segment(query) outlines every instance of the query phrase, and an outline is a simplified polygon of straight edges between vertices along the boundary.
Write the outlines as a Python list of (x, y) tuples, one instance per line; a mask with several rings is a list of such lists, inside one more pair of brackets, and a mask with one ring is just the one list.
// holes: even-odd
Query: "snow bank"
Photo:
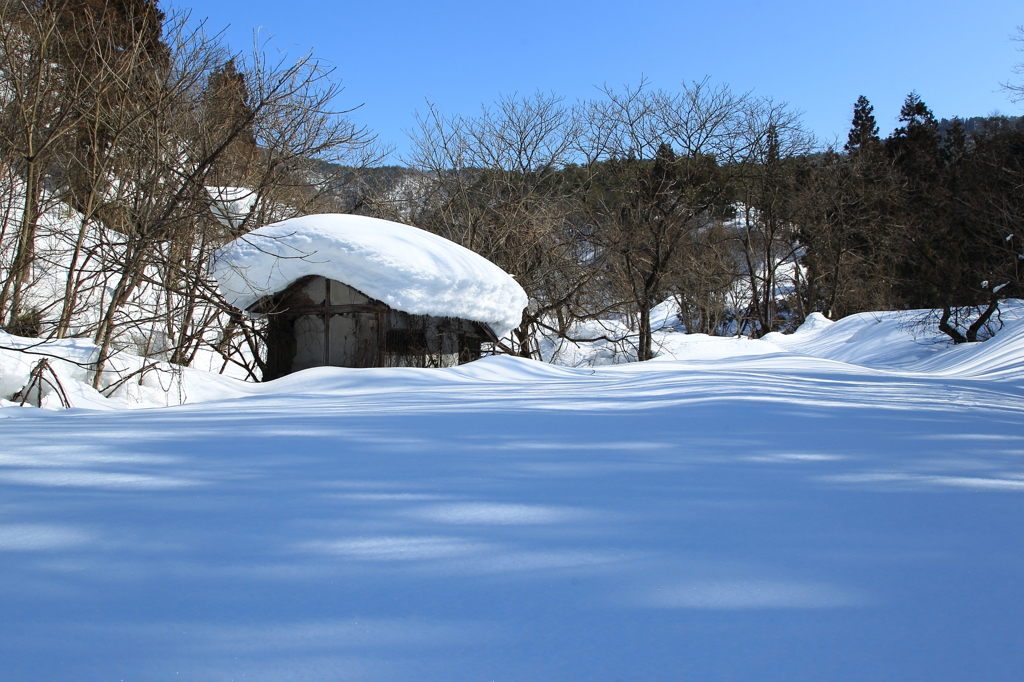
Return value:
[[(668, 326), (654, 333), (655, 361), (637, 364), (630, 348), (636, 335), (621, 322), (591, 323), (576, 330), (581, 335), (608, 338), (556, 346), (548, 339), (540, 339), (547, 364), (513, 357), (489, 357), (462, 367), (424, 371), (413, 368), (350, 369), (327, 367), (304, 370), (268, 383), (256, 384), (213, 372), (146, 359), (127, 352), (116, 353), (107, 364), (101, 392), (93, 389), (91, 367), (99, 349), (85, 339), (41, 340), (13, 336), (0, 331), (0, 408), (14, 406), (12, 399), (29, 385), (31, 372), (46, 358), (72, 407), (99, 410), (139, 409), (252, 397), (404, 394), (472, 385), (480, 401), (501, 400), (505, 387), (564, 381), (572, 377), (594, 380), (632, 373), (645, 382), (696, 371), (768, 371), (783, 375), (817, 372), (833, 362), (846, 366), (828, 370), (867, 376), (896, 374), (913, 379), (956, 378), (1005, 382), (1024, 382), (1024, 302), (1007, 301), (1001, 314), (1002, 326), (993, 338), (981, 343), (953, 345), (942, 334), (912, 324), (924, 311), (863, 313), (833, 322), (815, 313), (793, 334), (772, 333), (761, 339), (684, 334)], [(60, 397), (51, 385), (44, 385), (41, 391), (29, 392), (28, 404), (51, 410), (63, 409)]]
[[(140, 357), (127, 352), (118, 352), (108, 359), (99, 392), (92, 385), (94, 364), (100, 348), (86, 339), (79, 338), (44, 340), (14, 336), (0, 330), (0, 408), (17, 406), (22, 402), (49, 410), (63, 410), (62, 396), (72, 407), (93, 410), (116, 410), (154, 408), (245, 396), (254, 391), (258, 385), (215, 373)], [(33, 384), (32, 373), (44, 359), (50, 368), (44, 374), (45, 382)]]
[(362, 216), (335, 214), (324, 214), (296, 218), (265, 226), (243, 236), (217, 252), (212, 263), (213, 272), (227, 301), (244, 310), (264, 296), (282, 291), (299, 278), (310, 275), (322, 275), (347, 284), (397, 310), (413, 314), (461, 318), (486, 323), (499, 338), (518, 326), (529, 299), (512, 277), (482, 257), (450, 241), (414, 227)]
[(857, 314), (832, 322), (817, 313), (810, 315), (802, 326), (792, 334), (771, 333), (762, 338), (786, 351), (876, 369), (976, 377), (984, 375), (988, 377), (1019, 375), (1024, 367), (1024, 303), (1017, 300), (1007, 300), (1001, 303), (998, 323), (1000, 327), (992, 338), (984, 342), (953, 345), (948, 337), (937, 331), (935, 322), (919, 323), (928, 315), (925, 310), (869, 312)]

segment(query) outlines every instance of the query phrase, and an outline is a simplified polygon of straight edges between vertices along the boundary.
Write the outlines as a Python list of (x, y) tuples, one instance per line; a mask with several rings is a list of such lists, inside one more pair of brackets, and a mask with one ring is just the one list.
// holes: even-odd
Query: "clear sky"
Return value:
[(501, 2), (379, 0), (359, 3), (293, 0), (162, 0), (161, 7), (191, 8), (194, 18), (208, 18), (208, 29), (223, 30), (232, 49), (251, 50), (254, 28), (273, 40), (271, 47), (297, 57), (309, 50), (333, 66), (346, 87), (340, 106), (363, 105), (352, 119), (377, 131), (381, 140), (405, 151), (416, 110), (423, 111), (428, 97), (448, 113), (472, 114), (502, 94), (556, 92), (571, 101), (595, 96), (595, 86), (635, 84), (644, 76), (655, 86), (671, 90), (683, 82), (709, 76), (713, 82), (783, 101), (804, 113), (803, 122), (821, 138), (845, 137), (855, 99), (863, 93), (872, 101), (883, 136), (895, 128), (900, 105), (908, 92), (916, 89), (938, 117), (1024, 113), (999, 88), (1024, 56), (1008, 38), (1024, 20), (1022, 0), (978, 0), (974, 2), (874, 0), (847, 1), (729, 2), (565, 0)]

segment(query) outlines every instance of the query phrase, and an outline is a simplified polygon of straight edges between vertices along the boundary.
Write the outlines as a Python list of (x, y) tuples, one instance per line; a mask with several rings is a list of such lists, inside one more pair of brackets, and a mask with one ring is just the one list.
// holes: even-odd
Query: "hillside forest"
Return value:
[[(446, 237), (488, 258), (515, 277), (531, 298), (519, 327), (494, 350), (541, 359), (540, 338), (593, 341), (594, 321), (613, 320), (605, 336), (640, 361), (654, 358), (652, 310), (669, 301), (686, 333), (752, 336), (795, 329), (813, 311), (835, 319), (863, 311), (916, 310), (907, 323), (935, 326), (953, 343), (981, 341), (999, 329), (999, 301), (1021, 295), (1021, 262), (1024, 257), (1024, 117), (937, 120), (920, 94), (909, 93), (892, 132), (882, 133), (867, 96), (855, 98), (847, 140), (824, 145), (803, 128), (799, 114), (782, 103), (700, 79), (666, 91), (643, 81), (626, 88), (604, 88), (590, 101), (569, 102), (554, 92), (501, 98), (475, 116), (448, 115), (434, 105), (416, 120), (411, 152), (396, 165), (382, 165), (390, 152), (376, 144), (372, 131), (354, 126), (341, 102), (339, 75), (312, 58), (275, 60), (257, 48), (251, 55), (235, 53), (186, 13), (163, 11), (154, 0), (3, 0), (0, 4), (0, 327), (10, 334), (43, 339), (81, 337), (99, 347), (91, 368), (98, 390), (115, 381), (103, 369), (121, 352), (182, 366), (198, 364), (260, 380), (266, 320), (248, 317), (224, 302), (208, 272), (217, 248), (255, 228), (285, 218), (324, 212), (358, 213), (407, 223)], [(1024, 97), (1024, 90), (1010, 83), (1009, 96)]]

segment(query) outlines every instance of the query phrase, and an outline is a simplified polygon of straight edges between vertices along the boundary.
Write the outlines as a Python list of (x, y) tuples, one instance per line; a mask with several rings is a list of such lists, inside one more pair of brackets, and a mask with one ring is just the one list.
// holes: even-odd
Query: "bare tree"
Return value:
[[(220, 317), (208, 308), (212, 304), (225, 311), (213, 284), (206, 278), (205, 266), (216, 247), (260, 224), (308, 213), (321, 181), (311, 173), (319, 162), (360, 160), (373, 141), (367, 131), (355, 127), (333, 105), (341, 89), (328, 70), (308, 56), (293, 63), (268, 61), (259, 50), (244, 64), (246, 100), (234, 117), (211, 119), (208, 115), (208, 80), (226, 61), (217, 43), (183, 25), (171, 34), (172, 65), (160, 88), (164, 101), (126, 147), (133, 175), (119, 183), (128, 189), (119, 218), (130, 227), (126, 239), (113, 268), (118, 277), (95, 337), (101, 348), (101, 367), (117, 328), (119, 311), (139, 287), (154, 280), (166, 294), (164, 299), (167, 342), (173, 362), (188, 364), (201, 344), (210, 342), (208, 331)], [(246, 209), (228, 217), (214, 210), (219, 197), (212, 196), (210, 188), (226, 181), (241, 183)], [(238, 159), (238, 142), (253, 139), (256, 149)], [(230, 315), (224, 334), (236, 334), (240, 318)]]
[(679, 309), (680, 320), (688, 333), (702, 333), (710, 335), (722, 335), (731, 333), (735, 318), (733, 294), (736, 282), (742, 269), (740, 256), (732, 246), (731, 231), (723, 221), (715, 221), (707, 227), (695, 233), (683, 256), (673, 295)]
[(410, 163), (424, 175), (421, 209), (410, 217), (417, 224), (476, 251), (515, 276), (531, 298), (520, 327), (514, 330), (510, 351), (528, 357), (536, 356), (535, 340), (538, 327), (565, 329), (579, 313), (578, 301), (592, 276), (588, 249), (578, 221), (573, 220), (575, 177), (565, 171), (577, 154), (580, 129), (577, 113), (556, 96), (538, 93), (530, 97), (505, 97), (476, 117), (444, 116), (433, 104), (420, 120)]
[(0, 154), (6, 167), (14, 171), (16, 177), (10, 189), (20, 214), (13, 228), (5, 226), (7, 239), (13, 243), (13, 258), (6, 265), (0, 290), (0, 323), (14, 329), (20, 317), (25, 316), (24, 295), (30, 282), (35, 253), (39, 218), (56, 200), (53, 193), (46, 191), (46, 179), (57, 160), (67, 149), (70, 137), (87, 120), (88, 108), (81, 106), (82, 102), (103, 100), (107, 92), (117, 88), (132, 55), (99, 69), (89, 69), (84, 61), (72, 59), (74, 51), (108, 52), (109, 37), (102, 22), (88, 27), (70, 24), (72, 2), (38, 3), (17, 0), (0, 4), (0, 90), (3, 94), (0, 128)]
[[(792, 203), (796, 168), (794, 161), (813, 150), (813, 139), (800, 128), (799, 115), (782, 104), (762, 99), (748, 101), (743, 115), (742, 152), (736, 161), (738, 212), (736, 223), (736, 237), (742, 253), (749, 304), (738, 330), (748, 323), (752, 335), (758, 337), (779, 329), (785, 318), (779, 300), (800, 289), (802, 275), (798, 261), (799, 247), (796, 237)], [(807, 312), (798, 308), (795, 312), (799, 323)]]
[(89, 334), (99, 346), (94, 385), (102, 389), (108, 359), (123, 347), (183, 365), (193, 361), (201, 347), (229, 354), (238, 350), (242, 337), (257, 338), (254, 325), (229, 310), (207, 274), (207, 264), (217, 247), (257, 225), (313, 211), (327, 186), (338, 187), (322, 170), (325, 165), (357, 167), (376, 158), (372, 135), (353, 125), (335, 105), (341, 89), (332, 72), (308, 55), (296, 61), (271, 60), (258, 47), (250, 58), (230, 54), (186, 14), (163, 15), (149, 0), (123, 5), (66, 0), (54, 3), (7, 2), (0, 5), (0, 87), (5, 94), (0, 122), (0, 167), (4, 172), (6, 212), (17, 216), (0, 227), (0, 320), (8, 330), (21, 331), (30, 312), (35, 331), (59, 336)]
[(638, 329), (637, 358), (642, 361), (653, 358), (651, 309), (680, 288), (680, 276), (695, 245), (714, 226), (728, 194), (720, 160), (730, 160), (736, 153), (746, 96), (735, 96), (724, 86), (712, 88), (705, 81), (686, 86), (679, 94), (648, 90), (646, 83), (618, 92), (606, 87), (604, 99), (591, 103), (587, 109), (589, 167), (593, 175), (589, 202), (619, 297)]

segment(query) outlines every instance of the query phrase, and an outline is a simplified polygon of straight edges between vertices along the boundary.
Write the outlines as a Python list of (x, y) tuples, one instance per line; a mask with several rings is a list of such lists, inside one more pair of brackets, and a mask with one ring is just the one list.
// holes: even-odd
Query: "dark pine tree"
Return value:
[(902, 196), (897, 210), (897, 224), (902, 226), (905, 251), (901, 254), (900, 285), (904, 306), (940, 310), (939, 329), (957, 343), (977, 340), (980, 328), (998, 308), (998, 297), (992, 289), (997, 270), (993, 265), (993, 246), (1000, 247), (1001, 232), (995, 240), (987, 232), (982, 212), (972, 205), (980, 190), (970, 145), (962, 123), (955, 120), (943, 137), (932, 113), (916, 93), (910, 93), (901, 109), (900, 120), (903, 125), (885, 142), (894, 166), (902, 179)]
[(161, 74), (170, 68), (171, 48), (163, 39), (164, 14), (155, 0), (43, 0), (36, 11), (54, 12), (60, 34), (52, 58), (69, 75), (67, 80), (93, 84), (77, 92), (72, 105), (81, 112), (67, 166), (70, 203), (81, 212), (92, 215), (86, 199), (106, 181), (110, 155), (116, 152), (112, 147), (114, 121), (124, 121), (152, 107), (161, 88)]
[(896, 129), (885, 142), (885, 146), (892, 161), (908, 182), (908, 188), (911, 194), (925, 201), (931, 201), (934, 197), (925, 196), (937, 192), (943, 167), (944, 157), (942, 146), (942, 138), (937, 120), (916, 92), (912, 92), (907, 97), (901, 109), (899, 120), (903, 125)]
[(85, 60), (84, 68), (89, 68), (88, 62), (104, 59), (102, 51), (97, 49), (97, 37), (106, 49), (123, 51), (133, 47), (140, 48), (142, 53), (152, 66), (165, 67), (169, 65), (170, 48), (163, 40), (163, 23), (166, 15), (159, 9), (157, 0), (67, 0), (48, 0), (45, 5), (60, 13), (60, 25), (68, 46), (69, 58)]
[(878, 127), (873, 114), (873, 107), (865, 96), (860, 95), (855, 103), (852, 123), (844, 149), (849, 155), (860, 155), (869, 154), (880, 148), (880, 140), (878, 136)]
[(907, 97), (901, 109), (899, 120), (903, 125), (896, 129), (886, 141), (886, 146), (892, 158), (916, 182), (934, 182), (942, 164), (942, 139), (938, 122), (930, 110), (916, 92), (911, 92)]
[(257, 142), (253, 127), (254, 113), (251, 107), (245, 74), (237, 69), (233, 58), (210, 74), (204, 94), (204, 131), (209, 137), (209, 144), (212, 149), (226, 144), (226, 150), (220, 155), (216, 169), (220, 185), (244, 185), (247, 173), (258, 158)]

